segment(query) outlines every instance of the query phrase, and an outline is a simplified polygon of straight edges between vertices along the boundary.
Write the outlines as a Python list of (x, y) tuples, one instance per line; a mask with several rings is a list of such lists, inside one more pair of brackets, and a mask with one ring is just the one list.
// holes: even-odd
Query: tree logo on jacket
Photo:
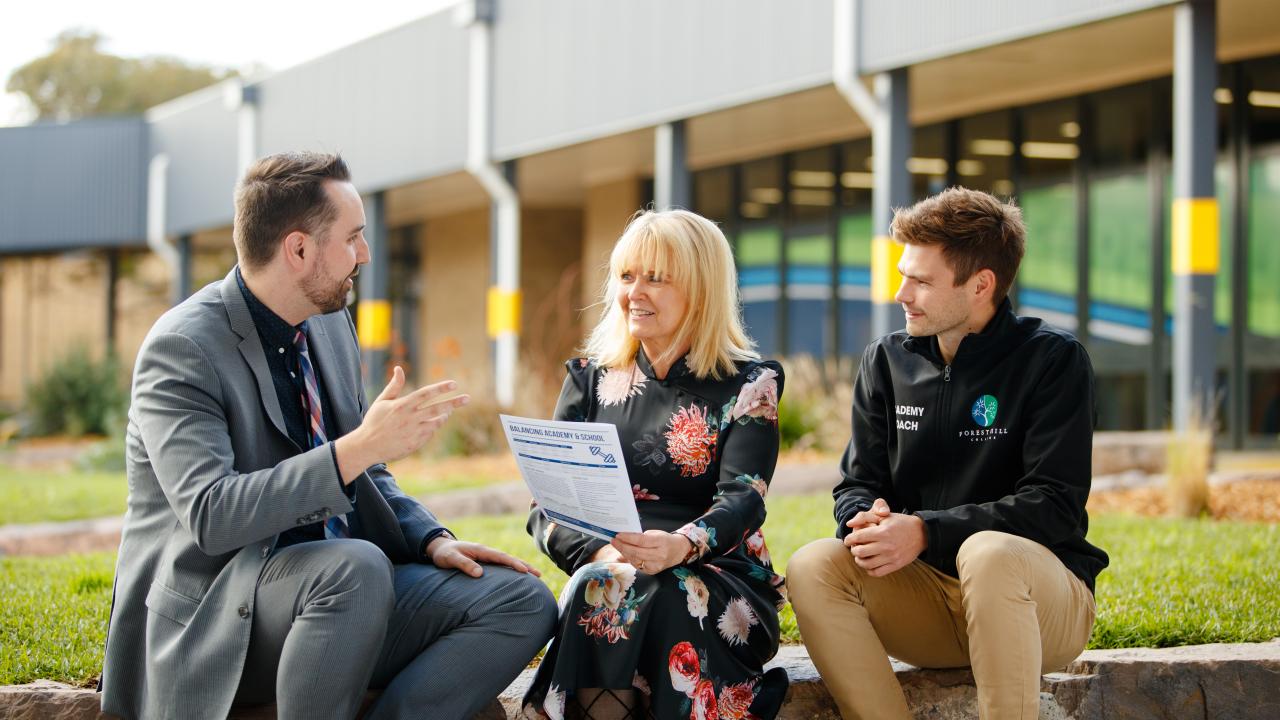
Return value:
[(971, 408), (971, 415), (976, 424), (984, 428), (991, 427), (994, 423), (997, 415), (998, 403), (997, 399), (991, 395), (983, 395), (975, 401)]

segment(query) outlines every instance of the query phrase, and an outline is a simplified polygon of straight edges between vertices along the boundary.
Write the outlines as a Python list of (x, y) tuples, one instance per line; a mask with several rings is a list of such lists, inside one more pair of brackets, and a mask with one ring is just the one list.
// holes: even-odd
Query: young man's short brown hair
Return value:
[(1014, 204), (1004, 202), (987, 193), (960, 187), (953, 187), (896, 212), (890, 230), (894, 239), (905, 244), (926, 245), (940, 245), (945, 260), (954, 273), (957, 286), (967, 281), (977, 272), (985, 268), (992, 270), (996, 278), (993, 301), (998, 306), (1007, 296), (1024, 254), (1025, 244), (1025, 230), (1021, 210)]
[(241, 265), (251, 269), (259, 268), (270, 262), (279, 248), (281, 240), (291, 232), (299, 231), (310, 234), (323, 233), (336, 216), (337, 210), (325, 192), (324, 183), (329, 180), (345, 182), (350, 180), (349, 170), (339, 155), (305, 152), (289, 152), (269, 156), (258, 160), (250, 167), (236, 187), (233, 237)]

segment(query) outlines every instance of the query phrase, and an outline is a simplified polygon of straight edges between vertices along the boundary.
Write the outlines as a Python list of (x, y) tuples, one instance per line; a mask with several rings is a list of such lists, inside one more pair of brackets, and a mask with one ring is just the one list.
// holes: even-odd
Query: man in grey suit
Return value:
[(361, 265), (369, 261), (363, 206), (342, 160), (332, 155), (297, 153), (265, 157), (250, 168), (237, 187), (234, 237), (239, 263), (229, 274), (165, 314), (152, 328), (136, 359), (126, 444), (130, 495), (119, 555), (102, 683), (102, 710), (129, 718), (224, 718), (234, 705), (276, 701), (280, 718), (352, 718), (367, 688), (384, 688), (367, 717), (468, 718), (506, 687), (551, 635), (556, 602), (530, 565), (496, 550), (454, 538), (429, 511), (400, 490), (384, 465), (420, 448), (467, 397), (441, 399), (455, 387), (447, 381), (408, 392), (400, 367), (384, 391), (368, 407), (361, 387), (359, 348), (345, 301)]

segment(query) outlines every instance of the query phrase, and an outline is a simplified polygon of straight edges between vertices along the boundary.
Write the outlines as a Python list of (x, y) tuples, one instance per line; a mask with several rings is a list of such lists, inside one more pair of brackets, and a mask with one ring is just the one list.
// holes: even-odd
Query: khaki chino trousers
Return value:
[(1030, 540), (1005, 533), (984, 530), (964, 541), (957, 556), (959, 579), (952, 578), (919, 560), (885, 577), (873, 578), (860, 568), (843, 542), (832, 537), (808, 544), (792, 556), (787, 571), (787, 590), (809, 653), (845, 718), (904, 720), (912, 717), (887, 656), (927, 669), (972, 666), (982, 720), (1034, 719), (1038, 716), (1041, 673), (1060, 669), (1080, 654), (1088, 640), (1096, 613), (1091, 591), (1046, 548)]

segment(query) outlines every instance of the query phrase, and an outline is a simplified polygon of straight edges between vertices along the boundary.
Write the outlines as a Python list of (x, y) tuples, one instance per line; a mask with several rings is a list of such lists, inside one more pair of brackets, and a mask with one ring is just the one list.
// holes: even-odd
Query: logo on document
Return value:
[(591, 455), (600, 457), (603, 462), (610, 464), (615, 463), (615, 457), (610, 453), (605, 453), (602, 447), (593, 445), (589, 447)]

